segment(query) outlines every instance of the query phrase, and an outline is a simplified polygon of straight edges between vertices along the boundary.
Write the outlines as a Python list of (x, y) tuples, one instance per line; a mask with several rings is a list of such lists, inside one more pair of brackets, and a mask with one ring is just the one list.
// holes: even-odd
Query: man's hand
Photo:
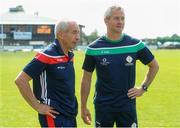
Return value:
[(57, 117), (53, 114), (57, 114), (58, 116), (59, 112), (55, 111), (53, 107), (52, 109), (52, 107), (45, 104), (39, 103), (38, 108), (35, 110), (39, 111), (37, 112), (44, 115), (48, 115), (52, 117), (52, 118), (56, 118)]
[(88, 124), (89, 126), (91, 123), (91, 115), (88, 109), (86, 108), (81, 108), (81, 118), (83, 119), (84, 123)]
[(138, 97), (142, 96), (145, 91), (141, 88), (133, 88), (129, 89), (127, 94), (129, 98), (134, 99), (137, 97)]

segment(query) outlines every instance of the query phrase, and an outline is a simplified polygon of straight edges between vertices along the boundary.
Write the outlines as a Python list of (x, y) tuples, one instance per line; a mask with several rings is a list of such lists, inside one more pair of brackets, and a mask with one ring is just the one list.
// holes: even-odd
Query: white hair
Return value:
[(115, 10), (122, 10), (123, 12), (123, 8), (117, 5), (113, 5), (115, 6), (110, 6), (106, 11), (104, 15), (104, 19), (109, 18), (112, 16), (112, 12)]
[(65, 20), (58, 22), (55, 26), (55, 32), (54, 30), (55, 34), (56, 39), (57, 37), (57, 36), (59, 32), (59, 31), (66, 32), (68, 31), (69, 23), (69, 21), (66, 21)]

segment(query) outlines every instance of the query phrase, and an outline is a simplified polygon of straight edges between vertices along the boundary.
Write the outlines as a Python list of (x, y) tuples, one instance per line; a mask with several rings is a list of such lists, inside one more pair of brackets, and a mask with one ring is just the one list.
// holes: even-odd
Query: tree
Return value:
[(82, 35), (81, 34), (82, 38), (82, 42), (86, 44), (88, 44), (92, 42), (98, 38), (99, 38), (98, 33), (99, 32), (95, 29), (90, 35), (87, 35), (83, 32), (81, 33)]
[(88, 41), (88, 43), (90, 43), (97, 39), (98, 38), (99, 38), (97, 29), (95, 29), (88, 37), (87, 35)]

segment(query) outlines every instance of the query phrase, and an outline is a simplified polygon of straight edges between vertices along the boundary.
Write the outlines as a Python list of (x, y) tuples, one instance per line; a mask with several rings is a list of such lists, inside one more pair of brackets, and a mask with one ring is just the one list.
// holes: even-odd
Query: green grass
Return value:
[[(149, 91), (141, 97), (137, 99), (137, 106), (139, 126), (142, 127), (180, 127), (180, 95), (179, 97), (180, 89), (180, 50), (159, 50), (157, 51), (153, 51), (159, 63), (160, 67), (159, 73), (149, 89)], [(28, 62), (32, 59), (35, 54), (34, 52), (0, 52), (0, 127), (20, 127), (18, 126), (26, 127), (34, 127), (39, 126), (37, 117), (37, 113), (28, 105), (20, 95), (17, 88), (14, 83), (14, 80), (17, 75)], [(82, 70), (81, 68), (83, 61), (84, 56), (83, 52), (75, 52), (75, 60), (76, 82), (76, 94), (80, 107), (80, 86), (82, 74)], [(137, 62), (137, 78), (136, 85), (140, 85), (148, 68)], [(95, 77), (96, 77), (94, 73), (93, 79), (90, 96), (89, 95), (88, 106), (91, 111), (92, 117), (94, 121), (93, 97), (94, 89)], [(82, 127), (88, 127), (82, 121), (80, 115), (80, 109), (77, 117), (78, 125)], [(93, 127), (94, 123), (90, 126)]]

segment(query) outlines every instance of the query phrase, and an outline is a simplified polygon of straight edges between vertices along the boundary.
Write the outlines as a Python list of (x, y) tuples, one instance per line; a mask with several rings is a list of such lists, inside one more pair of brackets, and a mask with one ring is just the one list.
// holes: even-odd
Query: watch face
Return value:
[(143, 91), (144, 89), (146, 92), (148, 87), (144, 85), (141, 87), (143, 87)]

